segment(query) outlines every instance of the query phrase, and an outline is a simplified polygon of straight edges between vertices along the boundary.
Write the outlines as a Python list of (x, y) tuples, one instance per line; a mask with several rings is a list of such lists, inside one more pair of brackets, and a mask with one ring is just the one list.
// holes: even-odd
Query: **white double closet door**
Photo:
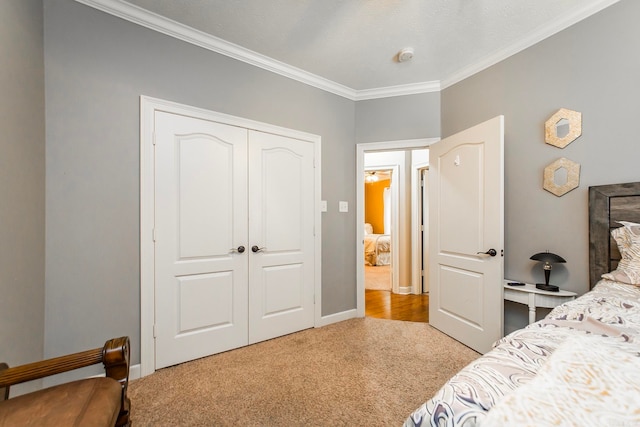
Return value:
[(155, 116), (155, 344), (156, 368), (168, 366), (312, 327), (314, 319), (314, 147), (310, 142), (186, 116), (156, 111)]

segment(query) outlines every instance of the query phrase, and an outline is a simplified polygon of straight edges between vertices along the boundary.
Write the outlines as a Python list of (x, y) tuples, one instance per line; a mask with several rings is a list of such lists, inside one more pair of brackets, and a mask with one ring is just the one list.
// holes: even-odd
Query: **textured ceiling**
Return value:
[[(618, 0), (127, 0), (132, 4), (180, 23), (355, 90), (361, 90), (447, 80), (507, 52), (513, 53), (530, 41), (537, 41), (613, 3)], [(410, 62), (398, 63), (396, 55), (404, 47), (413, 47), (416, 53)]]

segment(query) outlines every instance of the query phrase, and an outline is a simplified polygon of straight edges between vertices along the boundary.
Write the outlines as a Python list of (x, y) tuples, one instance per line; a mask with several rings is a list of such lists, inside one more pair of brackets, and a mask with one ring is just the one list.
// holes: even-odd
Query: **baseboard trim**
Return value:
[(325, 326), (342, 321), (347, 320), (358, 317), (356, 308), (349, 310), (321, 317), (319, 323), (314, 326), (317, 327), (321, 327)]
[(413, 289), (412, 286), (400, 286), (398, 290), (398, 294), (404, 295), (408, 295), (411, 294)]
[(129, 375), (129, 380), (135, 380), (141, 378), (141, 371), (140, 364), (138, 364), (130, 366)]

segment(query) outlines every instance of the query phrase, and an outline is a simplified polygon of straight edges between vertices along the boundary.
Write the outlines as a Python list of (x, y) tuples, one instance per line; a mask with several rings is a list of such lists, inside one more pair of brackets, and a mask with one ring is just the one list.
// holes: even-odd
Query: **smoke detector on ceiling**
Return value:
[(398, 62), (404, 62), (408, 61), (412, 59), (414, 54), (414, 49), (410, 47), (408, 47), (403, 49), (398, 52)]

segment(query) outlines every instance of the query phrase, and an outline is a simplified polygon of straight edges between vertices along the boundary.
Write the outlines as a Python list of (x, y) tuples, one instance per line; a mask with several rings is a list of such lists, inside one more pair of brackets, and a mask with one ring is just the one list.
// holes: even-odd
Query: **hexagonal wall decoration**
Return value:
[(582, 131), (581, 124), (582, 114), (579, 112), (567, 109), (561, 108), (545, 122), (545, 143), (561, 148), (564, 148), (580, 136)]
[[(560, 158), (545, 167), (544, 171), (543, 186), (544, 189), (559, 197), (578, 187), (579, 186), (580, 164), (577, 163), (565, 158)], [(566, 182), (562, 183), (556, 183), (556, 173), (562, 168), (566, 169)]]

